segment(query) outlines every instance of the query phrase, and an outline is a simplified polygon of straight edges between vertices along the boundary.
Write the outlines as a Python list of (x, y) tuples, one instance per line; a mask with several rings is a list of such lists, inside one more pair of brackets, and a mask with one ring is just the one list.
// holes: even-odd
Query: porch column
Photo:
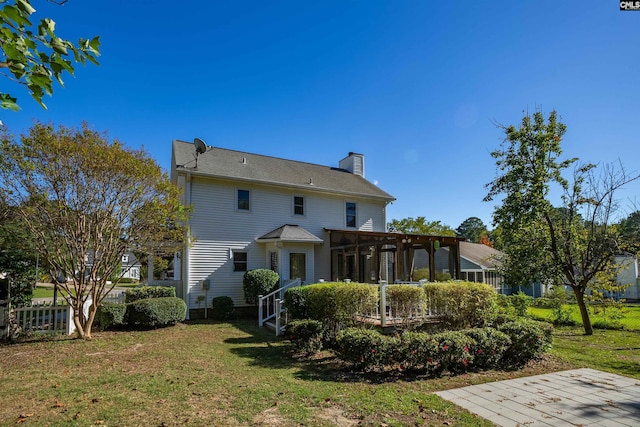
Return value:
[(429, 282), (435, 282), (435, 252), (434, 241), (430, 240), (428, 244), (423, 245), (428, 254), (429, 260), (428, 259), (429, 277)]

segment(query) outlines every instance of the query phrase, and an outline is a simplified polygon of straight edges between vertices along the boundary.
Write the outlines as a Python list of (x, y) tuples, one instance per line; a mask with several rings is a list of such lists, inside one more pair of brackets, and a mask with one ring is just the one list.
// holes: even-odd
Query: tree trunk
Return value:
[(593, 335), (593, 329), (590, 318), (588, 310), (584, 298), (584, 291), (578, 287), (572, 286), (576, 299), (577, 304), (579, 308), (585, 333), (585, 335)]

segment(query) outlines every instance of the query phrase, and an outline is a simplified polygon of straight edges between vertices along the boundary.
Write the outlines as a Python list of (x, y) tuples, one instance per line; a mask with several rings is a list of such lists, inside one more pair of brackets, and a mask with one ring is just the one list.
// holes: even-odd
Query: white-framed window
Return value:
[(246, 272), (248, 265), (248, 253), (245, 251), (236, 250), (232, 250), (231, 252), (233, 264), (233, 272)]
[(305, 198), (302, 196), (295, 196), (294, 194), (293, 199), (293, 214), (295, 215), (304, 216), (305, 214)]
[(237, 210), (242, 211), (249, 211), (250, 209), (250, 191), (248, 190), (242, 189), (238, 189), (237, 191), (236, 200), (236, 204)]
[(357, 225), (357, 206), (355, 202), (346, 202), (345, 206), (346, 222), (346, 227), (354, 227), (354, 229)]
[(129, 255), (126, 254), (122, 256), (122, 262), (124, 263), (128, 263), (129, 261)]

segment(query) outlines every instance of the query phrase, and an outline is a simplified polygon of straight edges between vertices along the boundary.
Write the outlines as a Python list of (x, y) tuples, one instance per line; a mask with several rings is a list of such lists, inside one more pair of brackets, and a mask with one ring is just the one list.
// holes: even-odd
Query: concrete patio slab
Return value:
[(640, 380), (586, 368), (584, 368), (465, 387), (435, 393), (435, 394), (499, 426), (509, 427), (522, 426), (594, 426), (625, 427), (640, 426)]

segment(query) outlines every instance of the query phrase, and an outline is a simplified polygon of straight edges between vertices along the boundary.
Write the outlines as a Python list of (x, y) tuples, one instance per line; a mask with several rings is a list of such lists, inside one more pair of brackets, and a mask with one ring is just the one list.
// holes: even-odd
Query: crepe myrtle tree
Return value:
[[(511, 284), (549, 283), (558, 286), (568, 286), (572, 289), (579, 307), (585, 334), (592, 335), (593, 330), (585, 300), (589, 290), (597, 288), (599, 276), (613, 268), (614, 256), (620, 252), (620, 235), (617, 226), (612, 223), (618, 209), (615, 192), (640, 176), (627, 173), (622, 165), (602, 165), (599, 170), (592, 164), (579, 164), (577, 158), (562, 159), (561, 141), (567, 127), (559, 120), (555, 111), (551, 112), (546, 120), (540, 111), (531, 115), (525, 114), (519, 126), (501, 126), (505, 133), (504, 141), (499, 149), (491, 153), (496, 160), (497, 176), (488, 186), (489, 191), (484, 200), (489, 202), (500, 195), (501, 201), (494, 209), (493, 220), (499, 235), (500, 248), (506, 255), (503, 266), (505, 278)], [(549, 196), (552, 187), (561, 193), (561, 206), (554, 207)], [(563, 177), (572, 165), (574, 174), (568, 179)]]
[[(73, 76), (75, 71), (74, 64), (79, 63), (83, 65), (88, 62), (98, 65), (99, 48), (100, 44), (99, 37), (88, 39), (80, 38), (76, 44), (68, 40), (58, 37), (55, 32), (55, 22), (47, 17), (40, 19), (35, 26), (33, 19), (36, 11), (29, 0), (0, 0), (0, 75), (27, 88), (31, 96), (44, 108), (43, 96), (53, 94), (53, 80), (63, 85), (62, 77), (66, 73)], [(0, 108), (18, 111), (17, 98), (8, 93), (0, 92)], [(51, 1), (51, 3), (64, 4), (67, 0)]]
[[(107, 283), (110, 278), (119, 276), (122, 256), (131, 249), (159, 256), (177, 251), (184, 246), (185, 234), (184, 224), (190, 210), (181, 204), (179, 190), (151, 157), (143, 150), (127, 148), (117, 140), (108, 140), (107, 136), (91, 129), (85, 123), (79, 129), (35, 123), (30, 130), (17, 141), (5, 132), (1, 139), (0, 152), (0, 195), (17, 210), (47, 264), (52, 278), (61, 276), (71, 279), (60, 285), (65, 291), (63, 296), (74, 309), (74, 321), (81, 338), (89, 338), (97, 307), (114, 285)], [(89, 298), (92, 302), (86, 318), (80, 314)]]

